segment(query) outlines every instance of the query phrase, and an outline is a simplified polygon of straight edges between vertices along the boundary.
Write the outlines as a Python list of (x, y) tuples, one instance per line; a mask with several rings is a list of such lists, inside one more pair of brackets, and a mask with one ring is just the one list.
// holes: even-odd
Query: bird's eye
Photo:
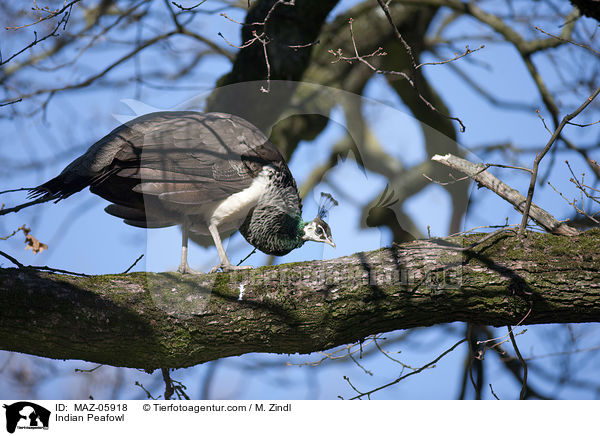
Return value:
[(322, 227), (319, 226), (316, 231), (317, 236), (321, 237), (322, 236), (324, 235), (324, 231)]

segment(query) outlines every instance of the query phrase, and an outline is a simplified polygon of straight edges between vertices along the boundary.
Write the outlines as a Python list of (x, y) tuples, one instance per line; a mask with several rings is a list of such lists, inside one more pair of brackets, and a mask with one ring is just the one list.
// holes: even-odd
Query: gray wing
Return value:
[(131, 127), (132, 137), (126, 137), (124, 146), (115, 154), (112, 165), (120, 169), (114, 175), (140, 180), (134, 191), (150, 195), (159, 195), (161, 199), (183, 204), (196, 204), (208, 201), (219, 201), (248, 187), (265, 164), (280, 166), (284, 162), (279, 152), (258, 129), (244, 120), (229, 114), (180, 112), (158, 114), (160, 121), (155, 118), (149, 123), (145, 120)]
[(209, 202), (218, 202), (248, 187), (264, 165), (270, 164), (289, 172), (281, 154), (255, 126), (240, 118), (230, 114), (187, 112), (157, 112), (139, 117), (117, 128), (89, 148), (86, 153), (74, 161), (57, 177), (32, 191), (33, 196), (46, 195), (61, 199), (88, 186), (92, 192), (121, 207), (108, 212), (119, 216), (116, 212), (128, 213), (132, 221), (143, 219), (144, 201), (153, 200), (172, 205), (197, 205)]

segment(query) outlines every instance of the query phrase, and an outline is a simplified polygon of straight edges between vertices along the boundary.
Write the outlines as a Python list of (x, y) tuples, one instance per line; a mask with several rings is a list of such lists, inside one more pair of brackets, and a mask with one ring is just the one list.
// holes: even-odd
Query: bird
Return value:
[(71, 162), (59, 175), (29, 191), (30, 204), (48, 201), (58, 202), (87, 187), (93, 193), (110, 202), (105, 211), (132, 226), (146, 228), (158, 228), (180, 225), (182, 230), (180, 273), (198, 273), (188, 266), (188, 240), (191, 235), (210, 235), (218, 251), (220, 262), (209, 272), (243, 270), (251, 266), (232, 266), (222, 243), (222, 236), (227, 236), (238, 230), (250, 244), (266, 254), (282, 256), (312, 240), (335, 247), (330, 227), (324, 219), (332, 202), (321, 206), (314, 220), (305, 222), (302, 217), (302, 203), (295, 180), (280, 152), (259, 129), (245, 119), (228, 113), (187, 111), (159, 111), (140, 116), (119, 126), (89, 147), (85, 153)]

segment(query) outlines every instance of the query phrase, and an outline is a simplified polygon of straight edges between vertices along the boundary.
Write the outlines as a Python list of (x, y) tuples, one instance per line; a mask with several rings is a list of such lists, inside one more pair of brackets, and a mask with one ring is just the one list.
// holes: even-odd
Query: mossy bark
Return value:
[(600, 322), (600, 231), (594, 230), (573, 238), (531, 232), (524, 240), (505, 232), (470, 250), (456, 251), (453, 246), (468, 246), (482, 235), (415, 242), (331, 260), (287, 264), (248, 271), (191, 276), (174, 273), (139, 273), (83, 277), (51, 274), (30, 269), (0, 269), (0, 348), (53, 358), (86, 360), (113, 365), (151, 369), (162, 367), (186, 367), (218, 358), (251, 352), (308, 353), (359, 340), (370, 334), (447, 322), (462, 321), (488, 325), (516, 324), (532, 309), (522, 324), (589, 322)]

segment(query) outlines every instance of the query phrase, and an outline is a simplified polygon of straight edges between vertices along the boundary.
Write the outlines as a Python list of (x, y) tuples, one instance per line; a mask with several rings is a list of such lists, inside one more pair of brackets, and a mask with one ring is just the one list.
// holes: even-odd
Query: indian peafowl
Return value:
[[(141, 116), (115, 129), (90, 147), (85, 153), (67, 166), (58, 176), (31, 190), (29, 196), (39, 202), (64, 199), (88, 186), (91, 192), (111, 202), (105, 209), (107, 213), (123, 219), (126, 224), (147, 228), (165, 227), (180, 224), (182, 228), (182, 249), (179, 273), (193, 272), (187, 262), (188, 232), (212, 236), (221, 261), (210, 272), (250, 267), (232, 265), (223, 247), (221, 236), (239, 230), (248, 242), (264, 253), (281, 256), (311, 240), (335, 246), (329, 225), (323, 219), (327, 209), (321, 206), (317, 217), (309, 222), (303, 221), (301, 214), (302, 205), (294, 178), (279, 151), (257, 128), (247, 121), (231, 114), (179, 111), (175, 112), (156, 112)], [(336, 202), (329, 195), (329, 205)]]

